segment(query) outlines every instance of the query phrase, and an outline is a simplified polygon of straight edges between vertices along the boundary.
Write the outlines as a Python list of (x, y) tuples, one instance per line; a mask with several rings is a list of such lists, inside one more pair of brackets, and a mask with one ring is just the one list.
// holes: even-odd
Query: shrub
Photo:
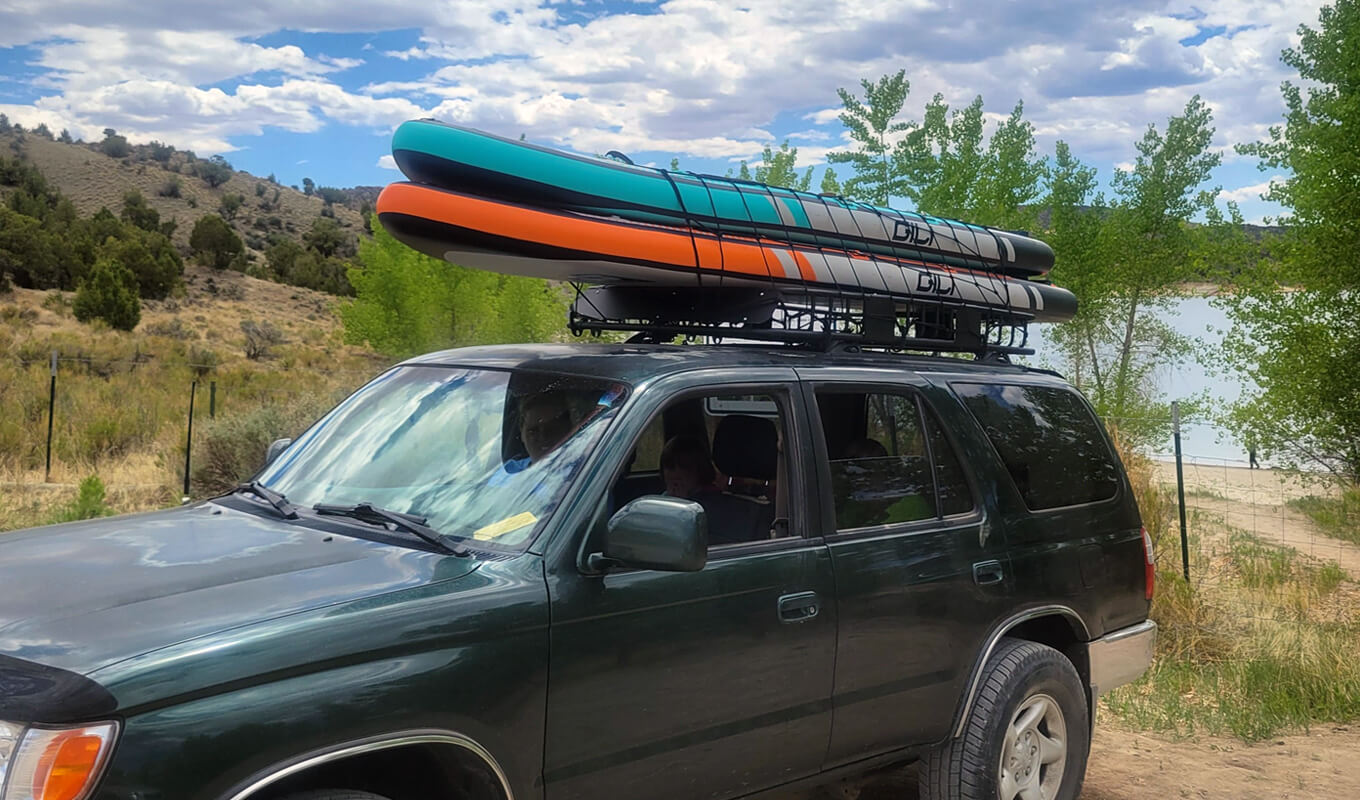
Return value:
[(201, 435), (196, 436), (194, 467), (191, 477), (191, 488), (194, 496), (208, 496), (225, 492), (253, 475), (263, 467), (267, 448), (274, 439), (296, 437), (339, 399), (327, 393), (305, 393), (285, 403), (272, 403), (257, 407), (244, 414), (219, 417), (204, 424)]
[(244, 203), (244, 197), (239, 194), (225, 194), (222, 199), (219, 210), (223, 218), (229, 220), (233, 220)]
[(229, 267), (235, 257), (243, 252), (244, 248), (241, 240), (221, 217), (209, 214), (202, 217), (196, 222), (190, 238), (190, 247), (201, 263), (220, 270)]
[(77, 495), (73, 502), (58, 509), (49, 520), (52, 524), (90, 519), (110, 515), (114, 512), (106, 504), (106, 489), (101, 480), (95, 475), (90, 475), (82, 481), (78, 488)]
[(136, 276), (121, 264), (106, 257), (98, 260), (78, 289), (73, 305), (75, 317), (82, 322), (100, 319), (117, 329), (129, 331), (135, 328), (140, 319), (140, 303), (138, 299), (138, 285)]
[(258, 323), (253, 320), (243, 320), (240, 324), (241, 330), (245, 334), (244, 355), (251, 360), (259, 360), (269, 357), (271, 347), (283, 343), (284, 339), (281, 331), (267, 321)]
[(170, 178), (158, 191), (158, 195), (162, 197), (177, 198), (181, 197), (182, 188), (182, 184), (179, 178), (176, 176)]
[(114, 158), (124, 158), (131, 154), (131, 147), (125, 137), (118, 135), (114, 129), (108, 128), (103, 130), (105, 137), (100, 144), (100, 150), (105, 154)]
[(123, 197), (123, 206), (121, 216), (122, 221), (149, 232), (158, 232), (160, 225), (159, 212), (149, 206), (141, 193), (134, 189), (126, 191)]
[(143, 327), (143, 331), (150, 335), (161, 336), (178, 340), (195, 340), (199, 338), (199, 333), (194, 329), (184, 325), (179, 316), (149, 324)]
[(266, 191), (266, 185), (263, 183), (255, 183), (255, 195), (258, 197), (263, 197)]
[(215, 188), (224, 184), (231, 178), (233, 171), (231, 165), (220, 155), (205, 161), (196, 162), (195, 174), (211, 187)]

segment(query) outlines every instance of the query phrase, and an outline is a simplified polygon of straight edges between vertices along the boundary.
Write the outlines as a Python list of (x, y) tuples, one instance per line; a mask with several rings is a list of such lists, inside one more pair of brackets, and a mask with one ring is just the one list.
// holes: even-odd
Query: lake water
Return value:
[[(1244, 382), (1237, 374), (1189, 360), (1177, 366), (1167, 366), (1157, 372), (1159, 393), (1167, 400), (1186, 398), (1205, 392), (1219, 409), (1240, 398), (1245, 389)], [(1246, 448), (1224, 429), (1207, 422), (1182, 422), (1182, 449), (1187, 461), (1245, 467), (1247, 463)], [(1214, 347), (1221, 343), (1223, 333), (1229, 324), (1226, 312), (1213, 306), (1211, 297), (1182, 297), (1174, 301), (1170, 312), (1157, 312), (1179, 333)], [(1019, 359), (1024, 363), (1064, 371), (1063, 362), (1048, 339), (1045, 325), (1031, 325), (1030, 342), (1036, 349), (1036, 355)], [(1156, 448), (1159, 455), (1173, 453), (1173, 443), (1169, 440)]]

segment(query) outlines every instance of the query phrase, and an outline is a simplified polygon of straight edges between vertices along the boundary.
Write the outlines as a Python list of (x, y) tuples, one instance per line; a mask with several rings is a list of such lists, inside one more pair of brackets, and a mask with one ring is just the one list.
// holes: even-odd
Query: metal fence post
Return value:
[(186, 440), (186, 448), (183, 489), (183, 497), (186, 502), (190, 492), (191, 455), (194, 400), (196, 395), (197, 379), (194, 379), (191, 385), (191, 392), (188, 415), (188, 422)]
[(49, 420), (46, 449), (45, 483), (51, 483), (52, 442), (53, 438), (56, 386), (58, 355), (57, 350), (51, 351), (50, 370)]
[(1186, 512), (1180, 422), (1180, 413), (1178, 400), (1171, 403), (1176, 467), (1179, 514), (1183, 568), (1184, 579), (1190, 581)]
[(216, 381), (210, 381), (210, 419), (215, 419), (215, 415)]

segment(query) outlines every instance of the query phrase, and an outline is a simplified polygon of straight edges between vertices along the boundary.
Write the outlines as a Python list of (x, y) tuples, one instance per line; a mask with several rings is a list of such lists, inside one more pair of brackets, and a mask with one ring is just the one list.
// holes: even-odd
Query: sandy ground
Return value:
[[(1184, 464), (1184, 471), (1187, 511), (1198, 510), (1221, 519), (1230, 526), (1250, 532), (1266, 541), (1287, 546), (1316, 559), (1336, 562), (1356, 580), (1360, 580), (1360, 547), (1325, 535), (1303, 514), (1286, 506), (1287, 500), (1308, 495), (1325, 495), (1335, 491), (1335, 487), (1288, 472), (1278, 470)], [(1173, 488), (1176, 482), (1175, 464), (1157, 462), (1159, 478)], [(1191, 519), (1191, 530), (1207, 537), (1222, 536), (1222, 527), (1217, 525), (1201, 525), (1197, 529)]]
[[(1286, 736), (1250, 746), (1236, 740), (1204, 738), (1192, 742), (1175, 741), (1150, 735), (1099, 728), (1092, 748), (1082, 800), (1161, 800), (1171, 798), (1242, 800), (1354, 800), (1360, 792), (1360, 729), (1343, 726), (1316, 727), (1312, 733)], [(914, 766), (801, 793), (792, 793), (777, 800), (915, 800), (918, 796)]]

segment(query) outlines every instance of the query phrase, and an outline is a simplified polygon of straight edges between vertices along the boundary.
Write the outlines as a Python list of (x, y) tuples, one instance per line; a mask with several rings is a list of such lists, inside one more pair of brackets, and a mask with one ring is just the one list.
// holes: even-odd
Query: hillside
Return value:
[[(178, 224), (171, 239), (182, 252), (187, 252), (190, 233), (196, 220), (206, 214), (219, 214), (225, 196), (240, 195), (242, 204), (229, 221), (255, 259), (261, 263), (270, 234), (278, 234), (300, 241), (323, 212), (335, 219), (345, 231), (357, 237), (363, 232), (362, 201), (370, 192), (347, 192), (342, 202), (328, 206), (321, 198), (233, 169), (225, 182), (215, 188), (193, 173), (196, 166), (205, 162), (183, 151), (159, 152), (164, 161), (155, 159), (156, 150), (149, 146), (130, 146), (128, 156), (116, 159), (102, 152), (98, 143), (63, 143), (29, 132), (0, 131), (0, 154), (19, 157), (37, 167), (52, 186), (70, 199), (82, 216), (89, 216), (104, 206), (117, 215), (122, 207), (124, 194), (132, 188), (140, 192), (164, 221), (175, 220)], [(167, 196), (174, 181), (179, 183), (179, 197)]]

